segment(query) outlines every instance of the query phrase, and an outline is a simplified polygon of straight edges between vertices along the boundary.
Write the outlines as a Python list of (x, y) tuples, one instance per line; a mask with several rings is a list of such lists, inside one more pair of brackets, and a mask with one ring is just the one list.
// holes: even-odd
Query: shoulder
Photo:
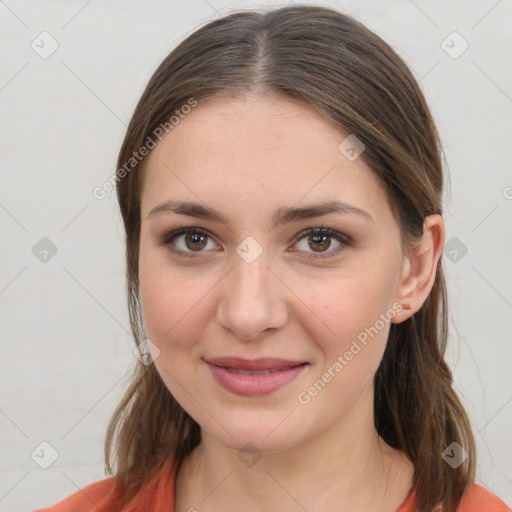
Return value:
[(504, 503), (503, 501), (486, 489), (474, 483), (469, 489), (464, 496), (456, 512), (510, 512), (511, 508)]
[[(457, 512), (511, 512), (512, 509), (496, 496), (486, 489), (474, 483), (466, 492), (457, 508)], [(417, 512), (416, 503), (416, 494), (412, 489), (406, 499), (396, 512)], [(443, 508), (439, 506), (435, 508), (434, 512), (442, 512)]]
[(112, 477), (93, 483), (62, 500), (56, 504), (47, 508), (35, 510), (34, 512), (96, 512), (101, 509), (104, 512), (109, 512), (114, 510), (115, 502), (114, 498), (115, 484), (115, 478)]
[[(117, 493), (115, 476), (93, 483), (69, 496), (56, 504), (47, 508), (32, 511), (34, 512), (119, 512), (119, 497)], [(171, 457), (159, 472), (155, 476), (123, 510), (127, 512), (134, 512), (143, 510), (174, 512), (174, 507), (169, 508), (169, 503), (173, 506), (177, 466)]]

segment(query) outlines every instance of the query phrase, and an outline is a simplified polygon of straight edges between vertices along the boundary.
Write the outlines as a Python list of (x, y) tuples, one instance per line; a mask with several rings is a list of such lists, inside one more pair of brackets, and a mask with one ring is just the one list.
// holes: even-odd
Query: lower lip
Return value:
[(304, 371), (308, 364), (304, 364), (299, 366), (266, 374), (252, 375), (235, 373), (224, 368), (208, 363), (207, 364), (217, 382), (230, 392), (240, 395), (254, 397), (267, 395), (273, 393), (293, 380)]

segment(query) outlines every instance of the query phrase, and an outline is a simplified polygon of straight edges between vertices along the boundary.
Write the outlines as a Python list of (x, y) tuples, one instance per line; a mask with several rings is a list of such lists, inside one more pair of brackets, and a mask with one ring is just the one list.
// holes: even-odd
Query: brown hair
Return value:
[[(132, 156), (148, 143), (149, 137), (191, 98), (199, 102), (223, 93), (273, 95), (301, 100), (344, 133), (354, 134), (367, 146), (362, 157), (382, 183), (401, 231), (404, 250), (409, 251), (422, 237), (424, 217), (442, 213), (443, 175), (439, 137), (423, 95), (410, 71), (398, 55), (379, 37), (354, 19), (330, 9), (310, 6), (293, 6), (262, 13), (244, 12), (235, 13), (209, 23), (193, 33), (168, 55), (152, 76), (133, 114), (118, 159), (117, 192), (126, 232), (127, 281), (130, 322), (137, 345), (145, 339), (138, 294), (138, 255), (139, 251), (141, 166)], [(430, 511), (441, 502), (445, 511), (453, 511), (474, 478), (475, 460), (474, 440), (467, 416), (452, 387), (452, 375), (443, 358), (447, 339), (447, 309), (446, 286), (440, 258), (433, 289), (420, 310), (403, 323), (391, 325), (387, 347), (375, 377), (375, 427), (381, 437), (390, 445), (403, 451), (413, 463), (417, 505), (420, 511)], [(165, 386), (154, 366), (136, 365), (132, 382), (110, 421), (105, 443), (106, 466), (109, 474), (115, 474), (119, 493), (125, 503), (129, 502), (172, 456), (179, 465), (200, 441), (199, 425), (184, 411)], [(463, 464), (453, 469), (440, 455), (451, 442), (458, 442), (470, 454)]]

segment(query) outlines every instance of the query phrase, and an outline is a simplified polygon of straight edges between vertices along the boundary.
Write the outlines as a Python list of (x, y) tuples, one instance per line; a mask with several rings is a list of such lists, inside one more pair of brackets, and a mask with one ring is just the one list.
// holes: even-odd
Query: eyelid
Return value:
[(197, 257), (201, 257), (205, 251), (184, 251), (180, 249), (174, 248), (170, 248), (175, 239), (181, 236), (189, 234), (199, 234), (216, 243), (214, 237), (206, 230), (202, 228), (191, 226), (186, 226), (179, 228), (175, 229), (163, 236), (159, 241), (160, 244), (168, 247), (170, 251), (176, 254), (191, 258)]
[[(321, 227), (308, 228), (300, 232), (294, 239), (294, 244), (311, 235), (328, 236), (326, 237), (332, 238), (339, 242), (341, 246), (333, 250), (321, 252), (307, 252), (307, 259), (317, 259), (334, 257), (340, 253), (353, 245), (353, 241), (351, 237), (342, 233), (326, 227), (320, 226)], [(298, 250), (293, 252), (303, 252)]]
[(164, 245), (168, 244), (176, 238), (181, 235), (193, 233), (208, 237), (209, 239), (213, 238), (210, 233), (206, 230), (202, 228), (191, 226), (187, 226), (183, 227), (179, 227), (167, 233), (161, 238), (160, 243)]
[[(306, 228), (296, 235), (292, 240), (293, 246), (308, 236), (313, 235), (326, 236), (334, 239), (339, 242), (341, 246), (331, 251), (317, 252), (307, 252), (309, 259), (317, 259), (333, 257), (354, 244), (351, 237), (332, 229), (321, 226), (320, 227)], [(210, 240), (214, 241), (218, 245), (213, 236), (206, 230), (202, 228), (193, 226), (185, 226), (173, 230), (162, 237), (159, 241), (160, 245), (171, 246), (173, 241), (181, 236), (189, 234), (198, 234), (205, 237)], [(203, 250), (197, 251), (184, 251), (180, 249), (170, 248), (173, 253), (193, 258), (202, 256), (202, 253), (208, 252)], [(305, 251), (295, 250), (290, 251), (299, 253)]]

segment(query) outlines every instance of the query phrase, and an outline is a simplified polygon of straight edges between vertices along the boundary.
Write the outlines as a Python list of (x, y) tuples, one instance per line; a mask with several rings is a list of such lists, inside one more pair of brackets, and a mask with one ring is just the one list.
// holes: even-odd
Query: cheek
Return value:
[(146, 250), (141, 246), (139, 266), (140, 298), (141, 306), (147, 337), (156, 343), (162, 352), (172, 347), (177, 348), (190, 345), (199, 335), (204, 324), (208, 297), (204, 297), (206, 292), (216, 281), (206, 275), (204, 280), (196, 277), (189, 271), (173, 268), (158, 251)]
[(185, 286), (174, 280), (167, 279), (161, 272), (154, 276), (147, 276), (141, 282), (141, 307), (147, 336), (159, 346), (162, 351), (172, 346), (176, 348), (189, 345), (200, 333), (203, 322), (205, 304), (201, 302), (202, 290), (195, 290), (189, 281)]
[(140, 290), (141, 308), (147, 337), (159, 348), (158, 357), (154, 359), (155, 367), (168, 389), (179, 403), (188, 411), (194, 410), (189, 396), (199, 396), (201, 392), (198, 379), (194, 378), (200, 355), (201, 341), (209, 313), (204, 309), (207, 305), (204, 287), (200, 285), (200, 280), (177, 275), (164, 265), (146, 265), (148, 260), (141, 259), (140, 272)]
[(357, 335), (362, 329), (374, 323), (387, 308), (387, 300), (389, 293), (384, 293), (380, 287), (376, 276), (370, 272), (357, 272), (353, 271), (344, 275), (334, 275), (314, 280), (305, 280), (298, 286), (294, 290), (299, 298), (307, 305), (310, 312), (310, 319), (307, 323), (312, 331), (311, 336), (314, 340), (320, 333), (328, 345), (337, 346), (340, 341)]
[(395, 311), (389, 308), (393, 289), (393, 276), (381, 265), (365, 264), (358, 268), (353, 267), (335, 275), (325, 276), (321, 279), (303, 279), (296, 289), (297, 294), (307, 305), (308, 316), (303, 318), (302, 326), (323, 354), (323, 367), (317, 369), (323, 373), (328, 370), (340, 377), (336, 381), (352, 387), (358, 388), (371, 378), (379, 364), (386, 346), (391, 321)]

